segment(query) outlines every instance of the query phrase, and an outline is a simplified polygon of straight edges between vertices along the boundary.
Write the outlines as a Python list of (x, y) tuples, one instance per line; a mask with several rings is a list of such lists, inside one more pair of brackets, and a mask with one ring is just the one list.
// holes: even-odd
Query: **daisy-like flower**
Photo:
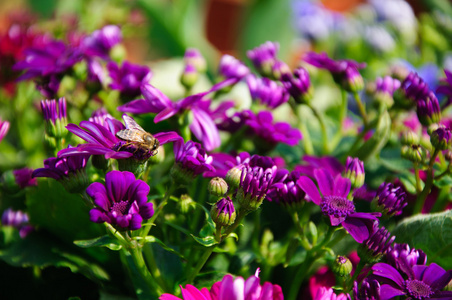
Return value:
[(240, 61), (234, 57), (230, 55), (223, 55), (220, 60), (218, 73), (223, 77), (232, 80), (233, 84), (238, 82), (250, 73), (248, 67)]
[(319, 186), (321, 192), (323, 196), (319, 193), (317, 187), (311, 179), (305, 176), (301, 176), (296, 183), (304, 190), (311, 200), (316, 204), (320, 206), (324, 215), (329, 217), (332, 226), (342, 225), (358, 243), (362, 243), (364, 240), (368, 239), (372, 231), (374, 221), (379, 220), (376, 218), (381, 216), (381, 213), (364, 213), (356, 212), (354, 202), (346, 198), (350, 192), (351, 186), (350, 180), (342, 177), (339, 175), (334, 178), (330, 172), (325, 169), (318, 169), (314, 171), (314, 176)]
[(149, 202), (147, 198), (150, 188), (144, 181), (136, 179), (133, 173), (125, 171), (111, 171), (106, 174), (105, 179), (105, 184), (97, 182), (93, 183), (87, 188), (86, 192), (93, 200), (95, 207), (90, 212), (90, 217), (91, 221), (98, 223), (106, 222), (114, 226), (120, 230), (135, 230), (140, 229), (143, 221), (152, 217), (154, 213), (153, 204)]
[(306, 194), (299, 186), (297, 182), (300, 176), (300, 172), (296, 171), (295, 170), (289, 173), (287, 170), (282, 169), (277, 172), (274, 182), (270, 188), (267, 195), (267, 199), (271, 201), (275, 201), (283, 205), (288, 208), (298, 208), (304, 203)]
[(427, 256), (422, 250), (418, 249), (410, 249), (410, 246), (407, 244), (399, 244), (395, 243), (391, 248), (386, 255), (386, 259), (388, 263), (397, 269), (402, 270), (406, 266), (411, 267), (415, 265), (425, 265), (427, 262)]
[(148, 84), (150, 81), (153, 75), (151, 71), (148, 67), (134, 64), (125, 61), (120, 68), (115, 62), (110, 61), (107, 65), (110, 77), (112, 78), (112, 82), (109, 87), (115, 90), (119, 90), (122, 96), (127, 99), (132, 99), (138, 97), (141, 93), (140, 89), (143, 84)]
[[(131, 157), (139, 161), (145, 161), (154, 154), (154, 151), (146, 149), (137, 145), (120, 139), (116, 136), (117, 132), (126, 128), (122, 123), (115, 119), (105, 118), (105, 127), (95, 121), (82, 121), (79, 126), (72, 124), (68, 124), (66, 127), (69, 131), (88, 142), (75, 148), (61, 150), (59, 155), (64, 157), (84, 153), (94, 155), (104, 155), (106, 159), (114, 158), (115, 159), (123, 159)], [(163, 132), (152, 135), (159, 141), (160, 145), (179, 139), (180, 137), (176, 132)]]
[(452, 291), (442, 291), (452, 278), (452, 270), (446, 271), (438, 265), (433, 263), (428, 266), (423, 265), (405, 266), (402, 273), (390, 265), (385, 263), (377, 263), (372, 267), (373, 275), (380, 283), (380, 299), (385, 300), (394, 298), (398, 296), (405, 296), (411, 299), (452, 299)]
[(251, 96), (253, 100), (272, 109), (276, 108), (289, 100), (289, 94), (283, 86), (279, 85), (274, 81), (267, 78), (259, 78), (252, 74), (250, 74), (246, 79)]
[[(281, 287), (266, 281), (263, 285), (260, 284), (260, 280), (258, 276), (259, 268), (255, 275), (245, 280), (241, 277), (234, 278), (232, 275), (225, 275), (221, 281), (214, 283), (210, 290), (206, 288), (198, 289), (192, 285), (188, 285), (184, 288), (181, 287), (183, 300), (213, 300), (236, 299), (259, 300), (283, 300), (284, 298)], [(158, 299), (163, 300), (181, 300), (181, 299), (170, 294), (164, 294)]]
[(300, 67), (295, 69), (293, 73), (286, 73), (281, 76), (281, 80), (287, 90), (297, 103), (309, 103), (309, 101), (312, 97), (313, 93), (313, 89), (310, 80), (309, 74), (304, 68)]

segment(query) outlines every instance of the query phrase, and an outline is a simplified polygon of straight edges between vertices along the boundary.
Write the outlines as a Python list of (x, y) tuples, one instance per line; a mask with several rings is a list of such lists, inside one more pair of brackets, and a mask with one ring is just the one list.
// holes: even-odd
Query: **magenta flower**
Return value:
[[(192, 95), (174, 102), (169, 99), (165, 94), (151, 85), (143, 85), (141, 89), (144, 99), (135, 100), (119, 107), (118, 110), (124, 112), (128, 112), (136, 114), (157, 113), (154, 122), (157, 123), (170, 118), (176, 115), (180, 115), (189, 110), (193, 117), (192, 123), (188, 126), (198, 140), (202, 142), (206, 150), (210, 151), (220, 146), (221, 142), (218, 130), (213, 118), (218, 117), (208, 106), (211, 102), (203, 102), (202, 99), (209, 94), (219, 90), (235, 82), (234, 77), (221, 82), (215, 85), (208, 91), (201, 93)], [(231, 105), (230, 103), (220, 108), (224, 109), (228, 109)]]
[(107, 68), (112, 79), (112, 83), (110, 84), (110, 88), (114, 90), (119, 90), (122, 96), (128, 99), (133, 99), (140, 95), (141, 93), (140, 89), (143, 84), (148, 84), (152, 78), (152, 74), (151, 70), (147, 67), (134, 64), (125, 61), (121, 67), (111, 61), (107, 64)]
[(13, 174), (15, 178), (15, 181), (20, 188), (22, 189), (29, 186), (37, 186), (37, 179), (32, 177), (33, 169), (27, 168), (21, 168), (23, 169), (18, 169), (13, 171)]
[(232, 56), (228, 55), (223, 55), (221, 59), (220, 58), (219, 69), (218, 71), (220, 75), (227, 79), (232, 79), (232, 84), (236, 83), (242, 79), (247, 75), (250, 73), (249, 69), (240, 61)]
[(394, 267), (399, 270), (404, 270), (405, 266), (412, 267), (415, 265), (425, 265), (427, 262), (427, 256), (422, 250), (418, 249), (410, 249), (410, 246), (407, 244), (399, 244), (395, 243), (388, 252), (386, 256), (387, 262)]
[(181, 182), (186, 183), (190, 182), (192, 179), (201, 174), (208, 171), (212, 172), (215, 170), (212, 164), (212, 157), (209, 156), (199, 143), (191, 141), (189, 141), (186, 143), (181, 139), (174, 142), (175, 167), (171, 171), (174, 178)]
[(100, 57), (104, 59), (108, 59), (110, 50), (116, 45), (120, 43), (122, 38), (121, 31), (119, 27), (115, 25), (107, 25), (100, 29), (95, 31), (90, 35), (84, 38), (81, 45), (82, 49), (87, 56), (96, 56)]
[(301, 176), (297, 182), (301, 189), (304, 190), (311, 200), (316, 204), (320, 206), (324, 215), (329, 217), (332, 226), (342, 225), (359, 244), (368, 239), (372, 231), (373, 223), (377, 218), (381, 216), (381, 213), (360, 213), (355, 211), (355, 206), (353, 202), (347, 199), (351, 186), (350, 180), (342, 177), (339, 175), (334, 178), (330, 172), (325, 169), (318, 169), (314, 171), (314, 176), (318, 184), (323, 197), (320, 194), (316, 186), (312, 180), (305, 176)]
[(19, 230), (19, 233), (21, 238), (25, 238), (30, 232), (34, 230), (33, 226), (29, 225), (29, 219), (28, 214), (21, 211), (15, 211), (10, 208), (7, 208), (3, 213), (1, 219), (1, 224), (4, 226), (10, 226), (15, 228)]
[(244, 123), (249, 126), (255, 134), (267, 142), (271, 146), (276, 146), (277, 143), (284, 143), (293, 146), (298, 144), (302, 137), (300, 130), (291, 127), (289, 123), (283, 122), (273, 122), (273, 115), (268, 111), (262, 111), (255, 115), (249, 110), (249, 119)]
[(452, 299), (452, 291), (441, 291), (449, 282), (452, 278), (452, 270), (446, 271), (437, 264), (433, 263), (428, 266), (423, 265), (405, 266), (402, 274), (396, 269), (390, 265), (385, 263), (377, 263), (372, 268), (374, 277), (380, 281), (380, 299), (385, 300), (394, 298), (398, 296), (405, 296), (412, 299)]
[(125, 171), (111, 171), (106, 174), (105, 179), (105, 185), (101, 183), (97, 182), (92, 183), (86, 190), (87, 194), (92, 198), (95, 206), (90, 212), (90, 217), (91, 221), (98, 223), (106, 222), (114, 226), (118, 229), (127, 230), (136, 230), (140, 228), (143, 221), (152, 217), (154, 213), (153, 204), (149, 202), (147, 198), (150, 188), (144, 181), (136, 179), (133, 173)]
[(313, 90), (310, 79), (309, 74), (304, 68), (300, 67), (295, 69), (293, 73), (286, 73), (281, 76), (281, 80), (287, 90), (297, 103), (309, 103), (309, 101), (312, 97)]
[(251, 50), (247, 51), (247, 57), (251, 60), (253, 64), (260, 74), (264, 76), (271, 77), (274, 64), (277, 62), (277, 54), (279, 50), (279, 43), (276, 43), (268, 41), (267, 42)]
[[(152, 156), (154, 151), (148, 150), (120, 139), (115, 135), (119, 131), (125, 129), (125, 126), (120, 122), (114, 119), (107, 118), (105, 119), (106, 125), (105, 127), (93, 121), (82, 121), (79, 126), (72, 124), (68, 124), (66, 127), (69, 131), (86, 141), (87, 141), (87, 144), (82, 144), (75, 148), (60, 150), (60, 156), (69, 156), (84, 153), (94, 155), (104, 155), (106, 159), (112, 158), (117, 159), (122, 159), (132, 157), (140, 161), (145, 160)], [(176, 132), (163, 132), (154, 134), (154, 137), (159, 141), (160, 145), (177, 140), (181, 137)]]
[(441, 78), (440, 80), (442, 84), (436, 89), (436, 93), (438, 94), (442, 94), (446, 96), (447, 96), (447, 102), (441, 106), (444, 108), (451, 104), (452, 100), (452, 72), (444, 68), (444, 72), (446, 76), (446, 78)]
[(279, 170), (276, 174), (274, 182), (270, 188), (267, 195), (267, 199), (270, 201), (275, 201), (289, 208), (295, 208), (300, 207), (305, 200), (306, 193), (301, 189), (297, 183), (297, 181), (301, 174), (297, 171), (293, 171), (289, 173), (288, 171), (283, 169), (284, 170)]
[(333, 176), (336, 176), (344, 171), (344, 167), (335, 157), (331, 156), (325, 156), (319, 157), (307, 155), (304, 155), (302, 159), (306, 164), (296, 166), (295, 169), (301, 173), (306, 175), (314, 179), (314, 170), (321, 168), (327, 169)]
[[(183, 300), (217, 300), (232, 299), (261, 300), (283, 300), (284, 298), (281, 287), (266, 281), (263, 285), (260, 285), (260, 281), (257, 275), (252, 276), (245, 280), (241, 277), (236, 277), (234, 280), (233, 276), (228, 274), (224, 276), (222, 280), (213, 284), (210, 291), (206, 288), (198, 289), (192, 285), (188, 285), (184, 288), (181, 287)], [(170, 294), (162, 294), (159, 299), (162, 300), (181, 300), (181, 299)]]
[(271, 80), (267, 78), (259, 78), (252, 74), (250, 74), (246, 79), (251, 96), (253, 100), (261, 104), (266, 106), (271, 109), (273, 109), (288, 101), (290, 96), (284, 87)]
[(10, 123), (7, 121), (2, 121), (0, 117), (0, 141), (4, 138), (8, 131), (10, 127)]
[(315, 300), (351, 300), (350, 295), (342, 293), (338, 295), (335, 294), (333, 289), (332, 288), (322, 287), (317, 291), (317, 293), (314, 299)]

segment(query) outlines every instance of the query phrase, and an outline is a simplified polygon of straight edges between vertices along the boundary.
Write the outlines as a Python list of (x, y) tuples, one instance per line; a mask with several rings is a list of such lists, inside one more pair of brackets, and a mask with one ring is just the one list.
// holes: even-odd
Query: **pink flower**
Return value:
[[(245, 280), (241, 277), (234, 278), (232, 275), (225, 275), (221, 281), (214, 283), (209, 292), (207, 288), (198, 289), (192, 285), (188, 285), (184, 288), (181, 286), (183, 300), (209, 300), (232, 299), (257, 300), (283, 300), (284, 298), (280, 285), (275, 285), (269, 282), (265, 282), (261, 287), (258, 276), (259, 268), (254, 275)], [(162, 300), (182, 300), (179, 298), (170, 294), (162, 294), (159, 299)]]

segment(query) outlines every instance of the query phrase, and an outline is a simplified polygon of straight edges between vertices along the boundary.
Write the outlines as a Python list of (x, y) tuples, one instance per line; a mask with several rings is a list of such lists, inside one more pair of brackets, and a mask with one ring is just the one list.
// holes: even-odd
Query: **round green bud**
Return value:
[(219, 177), (216, 177), (211, 179), (208, 186), (208, 190), (211, 195), (221, 197), (225, 195), (227, 193), (228, 189), (228, 185), (224, 179)]
[(236, 214), (234, 206), (232, 200), (228, 197), (221, 199), (214, 204), (211, 209), (210, 214), (212, 219), (217, 225), (222, 226), (227, 226), (231, 225), (235, 222), (236, 216)]
[(339, 276), (344, 277), (350, 275), (351, 272), (353, 268), (351, 261), (346, 257), (344, 256), (338, 255), (332, 267), (332, 269), (333, 273)]
[(401, 150), (401, 155), (402, 157), (415, 163), (420, 163), (424, 161), (425, 159), (425, 152), (423, 148), (419, 145), (413, 145), (409, 146), (403, 146)]
[(402, 133), (401, 140), (401, 144), (405, 146), (409, 146), (420, 143), (419, 142), (419, 138), (417, 134), (412, 131), (406, 131)]
[(225, 179), (231, 190), (233, 190), (237, 189), (240, 184), (241, 175), (242, 173), (242, 169), (238, 167), (232, 167), (227, 173)]

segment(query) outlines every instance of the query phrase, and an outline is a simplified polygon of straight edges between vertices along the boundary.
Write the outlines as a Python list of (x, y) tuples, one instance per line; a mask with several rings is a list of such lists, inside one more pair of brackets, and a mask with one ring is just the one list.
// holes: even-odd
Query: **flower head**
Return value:
[(395, 239), (395, 236), (391, 236), (391, 233), (384, 227), (379, 228), (379, 225), (377, 221), (374, 221), (372, 232), (368, 239), (365, 240), (358, 249), (361, 258), (366, 260), (370, 262), (374, 262), (379, 261), (381, 257), (387, 253)]
[(15, 178), (15, 181), (20, 188), (22, 189), (29, 186), (37, 186), (37, 181), (36, 179), (32, 177), (33, 169), (27, 168), (21, 168), (23, 169), (19, 169), (13, 170), (13, 174)]
[(350, 180), (342, 177), (339, 175), (334, 178), (328, 170), (324, 169), (318, 169), (314, 171), (314, 176), (318, 184), (323, 197), (320, 194), (316, 186), (312, 180), (306, 176), (302, 176), (298, 179), (297, 183), (306, 193), (313, 202), (321, 207), (322, 213), (330, 218), (331, 225), (334, 226), (342, 225), (359, 244), (369, 238), (372, 230), (373, 222), (382, 214), (378, 213), (360, 213), (355, 211), (355, 206), (353, 202), (347, 199), (351, 186)]
[(312, 97), (313, 92), (313, 88), (310, 81), (309, 74), (304, 68), (300, 67), (294, 70), (293, 74), (288, 73), (281, 75), (281, 80), (287, 90), (297, 103), (308, 103)]
[(1, 224), (4, 226), (11, 226), (18, 229), (21, 238), (25, 238), (30, 232), (34, 230), (33, 226), (29, 225), (29, 219), (28, 214), (23, 212), (19, 210), (15, 211), (10, 208), (8, 208), (3, 212), (1, 220)]
[(427, 262), (427, 256), (422, 250), (418, 249), (410, 249), (409, 244), (399, 244), (395, 243), (391, 248), (386, 255), (386, 259), (388, 263), (397, 269), (401, 270), (405, 268), (405, 266), (413, 267), (415, 265), (425, 265)]
[(10, 127), (10, 123), (7, 121), (2, 121), (0, 117), (0, 141), (2, 140), (7, 133)]
[(358, 286), (358, 282), (356, 281), (354, 282), (353, 293), (353, 299), (366, 300), (379, 300), (381, 299), (380, 290), (380, 283), (375, 279), (370, 278), (366, 277), (363, 281), (362, 280), (361, 287)]
[(345, 168), (345, 177), (349, 179), (350, 179), (353, 188), (357, 188), (361, 187), (364, 183), (365, 177), (364, 163), (357, 158), (354, 158), (349, 156), (346, 161)]
[(95, 31), (90, 35), (84, 38), (82, 42), (82, 48), (85, 54), (89, 56), (96, 56), (100, 57), (104, 59), (108, 59), (110, 51), (114, 46), (120, 43), (122, 38), (121, 31), (119, 27), (115, 25), (107, 25), (100, 29)]
[[(221, 281), (215, 282), (209, 291), (207, 288), (198, 289), (192, 285), (188, 285), (184, 288), (181, 287), (183, 300), (207, 300), (239, 299), (260, 300), (283, 300), (284, 298), (281, 287), (266, 281), (262, 286), (258, 276), (258, 271), (255, 276), (251, 276), (245, 280), (241, 277), (234, 278), (232, 275), (225, 275)], [(158, 299), (163, 300), (182, 300), (170, 294), (164, 294)]]
[(153, 204), (149, 202), (147, 198), (150, 188), (144, 181), (136, 179), (134, 175), (130, 172), (111, 171), (106, 174), (105, 179), (105, 184), (97, 182), (91, 184), (86, 190), (87, 194), (92, 198), (95, 206), (90, 212), (90, 217), (91, 221), (98, 223), (106, 222), (121, 230), (136, 230), (141, 228), (142, 221), (151, 218), (154, 213)]
[(265, 169), (258, 166), (252, 168), (249, 164), (245, 164), (241, 170), (240, 185), (239, 183), (238, 191), (236, 196), (242, 208), (248, 210), (256, 210), (262, 203), (265, 197), (275, 178), (277, 167), (275, 166)]
[(217, 225), (222, 226), (228, 226), (234, 223), (236, 216), (236, 214), (234, 206), (232, 200), (231, 200), (228, 195), (227, 197), (221, 199), (215, 203), (212, 207), (210, 214), (212, 218), (212, 219)]
[(228, 55), (223, 55), (221, 59), (220, 60), (219, 67), (219, 71), (218, 69), (220, 75), (227, 79), (233, 79), (234, 83), (239, 81), (249, 74), (249, 68), (240, 61), (232, 56)]
[(394, 95), (394, 99), (397, 105), (403, 108), (410, 108), (416, 105), (416, 102), (420, 99), (426, 98), (430, 90), (427, 84), (418, 74), (414, 72), (410, 72), (405, 78), (402, 82), (400, 87)]
[(431, 125), (439, 122), (441, 118), (441, 111), (438, 100), (433, 92), (429, 91), (425, 97), (419, 98), (416, 102), (417, 109), (416, 110), (419, 121), (423, 126), (427, 127)]
[(185, 51), (184, 56), (184, 61), (186, 65), (191, 65), (195, 67), (198, 72), (205, 72), (207, 68), (207, 62), (198, 49), (194, 48), (189, 48)]
[(122, 93), (120, 94), (127, 99), (131, 99), (135, 98), (141, 94), (140, 88), (144, 84), (149, 83), (152, 77), (152, 73), (150, 69), (146, 66), (142, 66), (130, 63), (125, 61), (120, 68), (115, 62), (110, 61), (107, 65), (110, 77), (112, 78), (112, 82), (109, 87), (114, 90), (118, 90)]
[(212, 164), (212, 157), (209, 156), (199, 143), (191, 141), (191, 140), (186, 143), (181, 139), (174, 142), (175, 165), (171, 171), (172, 176), (179, 182), (184, 183), (188, 183), (197, 176), (207, 171), (213, 171), (215, 170)]
[(377, 209), (387, 216), (400, 215), (403, 209), (408, 203), (406, 199), (406, 194), (401, 186), (396, 187), (391, 183), (387, 183), (383, 182), (377, 190), (376, 197), (373, 202)]
[(66, 102), (65, 98), (61, 98), (57, 100), (43, 100), (40, 102), (43, 115), (46, 122), (46, 135), (53, 137), (61, 137), (66, 135), (66, 131), (64, 127), (67, 125), (67, 113)]
[(320, 288), (317, 292), (316, 296), (315, 296), (314, 300), (349, 300), (351, 299), (349, 295), (347, 294), (342, 293), (338, 295), (335, 294), (333, 288), (321, 287)]
[(274, 182), (271, 186), (269, 190), (267, 195), (267, 199), (271, 201), (275, 201), (289, 208), (297, 208), (302, 206), (305, 200), (306, 193), (300, 188), (297, 182), (300, 176), (300, 172), (295, 170), (289, 173), (287, 170), (282, 169), (277, 171)]
[(405, 266), (402, 273), (390, 265), (385, 263), (377, 263), (372, 267), (373, 275), (380, 283), (380, 294), (382, 300), (389, 299), (399, 296), (404, 296), (413, 299), (450, 299), (452, 296), (452, 292), (448, 291), (441, 291), (449, 282), (452, 278), (452, 270), (446, 271), (438, 265), (433, 263), (428, 266), (423, 265)]
[(392, 105), (393, 103), (393, 97), (394, 91), (398, 89), (401, 85), (401, 82), (397, 79), (394, 78), (390, 76), (386, 76), (384, 77), (378, 77), (375, 82), (375, 99), (380, 102), (385, 103), (388, 105)]
[(277, 60), (277, 54), (279, 50), (279, 43), (267, 41), (267, 42), (251, 50), (247, 51), (247, 56), (252, 62), (255, 67), (262, 76), (272, 77), (272, 68), (274, 64)]
[(445, 150), (449, 149), (452, 144), (452, 133), (449, 127), (441, 126), (439, 128), (432, 132), (430, 139), (433, 146), (437, 149), (441, 150)]
[(258, 102), (263, 105), (267, 106), (268, 108), (273, 109), (288, 101), (289, 95), (284, 87), (271, 80), (267, 78), (259, 78), (252, 74), (250, 74), (246, 79), (251, 96), (254, 101)]

